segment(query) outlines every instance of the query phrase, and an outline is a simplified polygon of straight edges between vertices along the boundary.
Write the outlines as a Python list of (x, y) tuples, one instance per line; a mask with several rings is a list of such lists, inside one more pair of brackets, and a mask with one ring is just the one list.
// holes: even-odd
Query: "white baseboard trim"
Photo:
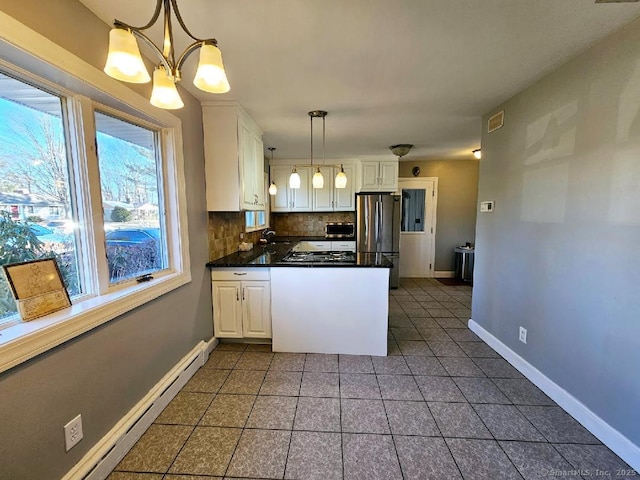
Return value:
[(215, 337), (208, 342), (202, 341), (198, 344), (186, 355), (90, 450), (63, 478), (63, 480), (104, 480), (124, 457), (163, 410), (201, 366), (206, 362), (211, 352), (219, 342)]
[(469, 328), (498, 353), (574, 418), (610, 449), (637, 471), (640, 472), (640, 447), (634, 443), (598, 416), (579, 400), (550, 379), (476, 322), (470, 319), (468, 323)]
[(455, 271), (434, 271), (434, 277), (437, 278), (454, 278), (455, 276)]

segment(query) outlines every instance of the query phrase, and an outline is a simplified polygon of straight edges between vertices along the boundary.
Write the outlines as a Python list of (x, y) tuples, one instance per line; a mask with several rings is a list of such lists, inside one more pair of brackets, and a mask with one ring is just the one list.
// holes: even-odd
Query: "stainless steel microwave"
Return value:
[(325, 225), (325, 238), (355, 238), (355, 224), (348, 222), (327, 222)]

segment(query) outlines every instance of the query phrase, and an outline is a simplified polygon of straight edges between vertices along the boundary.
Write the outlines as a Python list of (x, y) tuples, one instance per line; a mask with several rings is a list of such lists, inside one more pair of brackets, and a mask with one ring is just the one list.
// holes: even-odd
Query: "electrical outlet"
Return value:
[(65, 439), (65, 443), (66, 451), (68, 451), (78, 443), (83, 437), (82, 422), (81, 414), (78, 414), (77, 416), (64, 426)]
[(519, 339), (521, 342), (526, 344), (527, 342), (527, 329), (526, 329), (523, 327), (519, 327)]

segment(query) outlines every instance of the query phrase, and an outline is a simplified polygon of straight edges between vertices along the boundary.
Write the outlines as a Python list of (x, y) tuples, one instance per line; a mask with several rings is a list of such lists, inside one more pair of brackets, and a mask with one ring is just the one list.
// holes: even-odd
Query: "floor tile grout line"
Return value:
[[(239, 436), (232, 453), (226, 466), (224, 475), (221, 477), (226, 478), (227, 474), (236, 452), (245, 430), (248, 421), (251, 414), (252, 413), (258, 398), (260, 390), (266, 378), (268, 367), (267, 367), (259, 387), (258, 388), (252, 405), (248, 415), (244, 422)], [(269, 362), (269, 367), (274, 359), (273, 354)], [(237, 369), (234, 368), (232, 371)], [(246, 353), (246, 347), (245, 350)]]
[[(338, 411), (339, 415), (340, 435), (341, 458), (342, 460), (342, 479), (346, 478), (345, 477), (345, 465), (344, 444), (344, 440), (342, 420), (342, 397), (341, 382), (340, 373), (338, 373)], [(340, 355), (338, 355), (338, 371), (340, 371)], [(371, 359), (372, 367), (373, 369), (373, 363)]]
[[(286, 478), (287, 466), (288, 468), (289, 455), (291, 451), (291, 445), (293, 438), (294, 428), (295, 424), (295, 420), (297, 413), (299, 402), (300, 397), (298, 395), (296, 402), (296, 406), (295, 406), (293, 418), (291, 422), (291, 428), (289, 432), (289, 441), (286, 455), (285, 460), (283, 474), (282, 479)], [(301, 384), (300, 387), (301, 389)]]
[[(400, 473), (403, 479), (405, 478), (404, 474), (400, 460), (396, 443), (393, 435), (393, 431), (390, 424), (386, 407), (382, 393), (382, 389), (379, 382), (378, 376), (376, 374), (376, 380), (381, 396), (381, 400), (383, 407), (387, 424), (396, 456)], [(403, 359), (406, 365), (406, 359), (405, 361), (403, 355)], [(421, 397), (422, 395), (421, 391), (420, 393)]]

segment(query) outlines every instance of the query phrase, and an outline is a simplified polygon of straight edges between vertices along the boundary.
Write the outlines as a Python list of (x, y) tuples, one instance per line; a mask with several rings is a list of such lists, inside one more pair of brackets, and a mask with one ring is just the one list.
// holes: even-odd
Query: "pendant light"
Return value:
[(294, 164), (292, 171), (292, 172), (289, 178), (289, 187), (292, 189), (299, 189), (301, 185), (301, 180), (300, 176), (297, 171), (296, 167)]
[[(311, 166), (313, 167), (313, 118), (322, 118), (323, 122), (323, 165), (325, 162), (325, 118), (328, 112), (320, 110), (309, 111), (308, 114), (310, 116), (311, 126), (311, 154), (310, 158), (311, 162)], [(314, 189), (318, 189), (323, 188), (324, 184), (324, 178), (320, 170), (319, 164), (317, 166), (316, 171), (312, 178), (312, 185)]]
[[(121, 81), (136, 83), (148, 83), (151, 79), (141, 57), (136, 37), (150, 47), (159, 63), (159, 68), (154, 71), (151, 103), (159, 108), (170, 109), (182, 108), (183, 104), (175, 85), (181, 78), (181, 70), (186, 59), (196, 50), (200, 50), (199, 62), (193, 83), (198, 89), (212, 93), (226, 93), (231, 89), (223, 66), (222, 56), (215, 38), (201, 39), (194, 37), (186, 26), (178, 9), (176, 0), (157, 0), (155, 10), (150, 21), (145, 26), (135, 27), (118, 20), (114, 20), (114, 26), (109, 35), (109, 48), (104, 71), (108, 75)], [(185, 34), (193, 40), (176, 60), (171, 16), (172, 11)], [(163, 14), (164, 35), (162, 49), (155, 45), (144, 32), (150, 28), (159, 20), (161, 11)]]
[[(274, 196), (277, 194), (277, 187), (273, 180), (271, 180), (268, 190), (269, 195)], [(271, 167), (273, 163), (273, 153), (276, 148), (274, 147), (268, 147), (268, 149), (271, 153), (270, 171), (271, 171)]]
[(346, 188), (347, 184), (347, 177), (344, 171), (342, 163), (340, 166), (340, 170), (336, 176), (334, 182), (334, 186), (338, 189), (342, 189)]

